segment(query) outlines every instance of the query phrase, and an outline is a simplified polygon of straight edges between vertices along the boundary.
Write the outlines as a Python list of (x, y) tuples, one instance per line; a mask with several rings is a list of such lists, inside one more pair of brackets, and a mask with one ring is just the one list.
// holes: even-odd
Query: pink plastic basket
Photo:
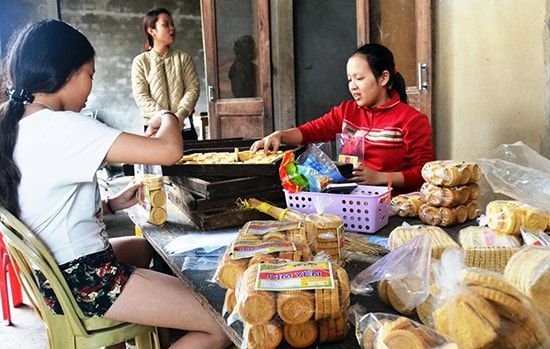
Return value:
[(349, 231), (365, 233), (374, 233), (380, 229), (387, 225), (390, 214), (391, 188), (378, 186), (369, 186), (359, 185), (352, 193), (348, 194), (321, 193), (315, 192), (302, 192), (290, 193), (284, 189), (287, 208), (304, 213), (317, 213), (316, 207), (319, 205), (325, 206), (324, 213), (328, 213), (335, 214), (341, 217), (344, 223), (345, 230)]

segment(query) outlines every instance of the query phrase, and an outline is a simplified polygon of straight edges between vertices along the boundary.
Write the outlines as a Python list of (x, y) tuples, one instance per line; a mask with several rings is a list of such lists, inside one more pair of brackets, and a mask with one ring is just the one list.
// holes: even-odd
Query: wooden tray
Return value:
[(192, 208), (193, 199), (189, 193), (180, 193), (172, 190), (168, 192), (168, 199), (202, 231), (208, 231), (233, 227), (240, 227), (250, 220), (267, 220), (274, 219), (270, 216), (254, 209), (240, 209), (236, 207), (234, 199), (229, 203), (232, 208), (226, 208), (218, 206), (217, 210), (198, 211)]
[(235, 194), (234, 196), (215, 199), (208, 199), (203, 196), (192, 193), (187, 189), (176, 184), (170, 191), (169, 194), (176, 206), (184, 206), (185, 211), (196, 211), (207, 212), (224, 210), (237, 208), (237, 201), (254, 197), (263, 201), (275, 203), (280, 206), (286, 206), (284, 193), (282, 189), (272, 189), (256, 192), (243, 193)]
[(192, 193), (201, 196), (205, 199), (211, 200), (225, 198), (254, 193), (261, 193), (266, 191), (277, 190), (282, 193), (281, 181), (279, 177), (271, 176), (260, 176), (236, 178), (229, 178), (207, 177), (203, 178), (176, 176), (168, 176), (173, 185), (187, 190)]
[[(258, 176), (278, 176), (278, 170), (282, 159), (266, 164), (244, 164), (240, 163), (232, 164), (175, 164), (171, 166), (162, 166), (162, 171), (165, 176), (176, 176), (199, 177), (212, 176), (237, 178), (241, 177)], [(241, 151), (248, 150), (254, 140), (250, 141), (243, 140), (235, 142), (225, 142), (215, 143), (217, 140), (211, 141), (199, 141), (190, 144), (186, 142), (186, 147), (184, 154), (202, 153), (209, 152), (233, 152), (236, 147)], [(306, 149), (304, 146), (295, 147), (289, 146), (281, 146), (280, 151), (292, 150), (296, 157)], [(123, 164), (124, 174), (130, 176), (134, 175), (134, 171), (133, 164)], [(199, 142), (208, 142), (208, 144), (201, 144), (199, 147)], [(249, 141), (250, 145), (242, 146)]]

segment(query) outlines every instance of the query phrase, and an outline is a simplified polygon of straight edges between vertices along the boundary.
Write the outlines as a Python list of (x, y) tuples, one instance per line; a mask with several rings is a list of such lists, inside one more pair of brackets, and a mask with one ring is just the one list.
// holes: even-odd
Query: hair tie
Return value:
[(12, 99), (16, 101), (16, 102), (23, 103), (25, 102), (32, 103), (34, 99), (34, 96), (28, 91), (24, 89), (15, 89), (10, 92), (10, 99)]
[(394, 74), (400, 73), (399, 72), (398, 70), (395, 66), (394, 68)]
[(151, 45), (147, 43), (146, 45), (145, 43), (145, 49), (149, 51), (153, 48), (152, 47)]

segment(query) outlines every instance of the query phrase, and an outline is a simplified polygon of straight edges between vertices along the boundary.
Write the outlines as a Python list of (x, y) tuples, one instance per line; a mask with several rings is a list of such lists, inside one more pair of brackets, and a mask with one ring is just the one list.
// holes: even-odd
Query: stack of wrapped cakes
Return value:
[(478, 165), (473, 162), (469, 162), (450, 160), (443, 161), (434, 161), (426, 163), (422, 170), (422, 175), (425, 181), (420, 191), (423, 204), (419, 208), (419, 218), (426, 224), (445, 227), (463, 223), (468, 220), (474, 220), (478, 215), (479, 211), (479, 207), (476, 201), (479, 197), (480, 189), (477, 183), (481, 177), (481, 171)]
[[(283, 340), (295, 348), (305, 348), (317, 344), (337, 341), (345, 338), (348, 330), (347, 313), (350, 303), (349, 279), (346, 270), (339, 265), (339, 255), (330, 244), (337, 244), (339, 239), (336, 232), (321, 224), (325, 220), (310, 218), (316, 228), (315, 232), (307, 231), (306, 226), (312, 227), (301, 222), (254, 221), (245, 224), (237, 238), (228, 248), (219, 263), (214, 279), (223, 287), (227, 289), (224, 310), (229, 315), (228, 323), (239, 320), (243, 323), (243, 347), (268, 349), (278, 347)], [(325, 252), (325, 259), (314, 261), (312, 249), (318, 257), (321, 250)]]

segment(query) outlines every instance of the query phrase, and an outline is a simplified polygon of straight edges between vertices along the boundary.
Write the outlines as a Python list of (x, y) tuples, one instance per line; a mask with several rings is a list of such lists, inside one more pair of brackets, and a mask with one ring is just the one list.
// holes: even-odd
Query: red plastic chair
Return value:
[(21, 286), (15, 272), (14, 267), (9, 257), (4, 243), (2, 234), (0, 232), (0, 295), (3, 317), (3, 321), (4, 325), (11, 325), (11, 314), (9, 300), (9, 295), (8, 280), (11, 291), (11, 296), (12, 304), (15, 308), (23, 303), (22, 290)]

